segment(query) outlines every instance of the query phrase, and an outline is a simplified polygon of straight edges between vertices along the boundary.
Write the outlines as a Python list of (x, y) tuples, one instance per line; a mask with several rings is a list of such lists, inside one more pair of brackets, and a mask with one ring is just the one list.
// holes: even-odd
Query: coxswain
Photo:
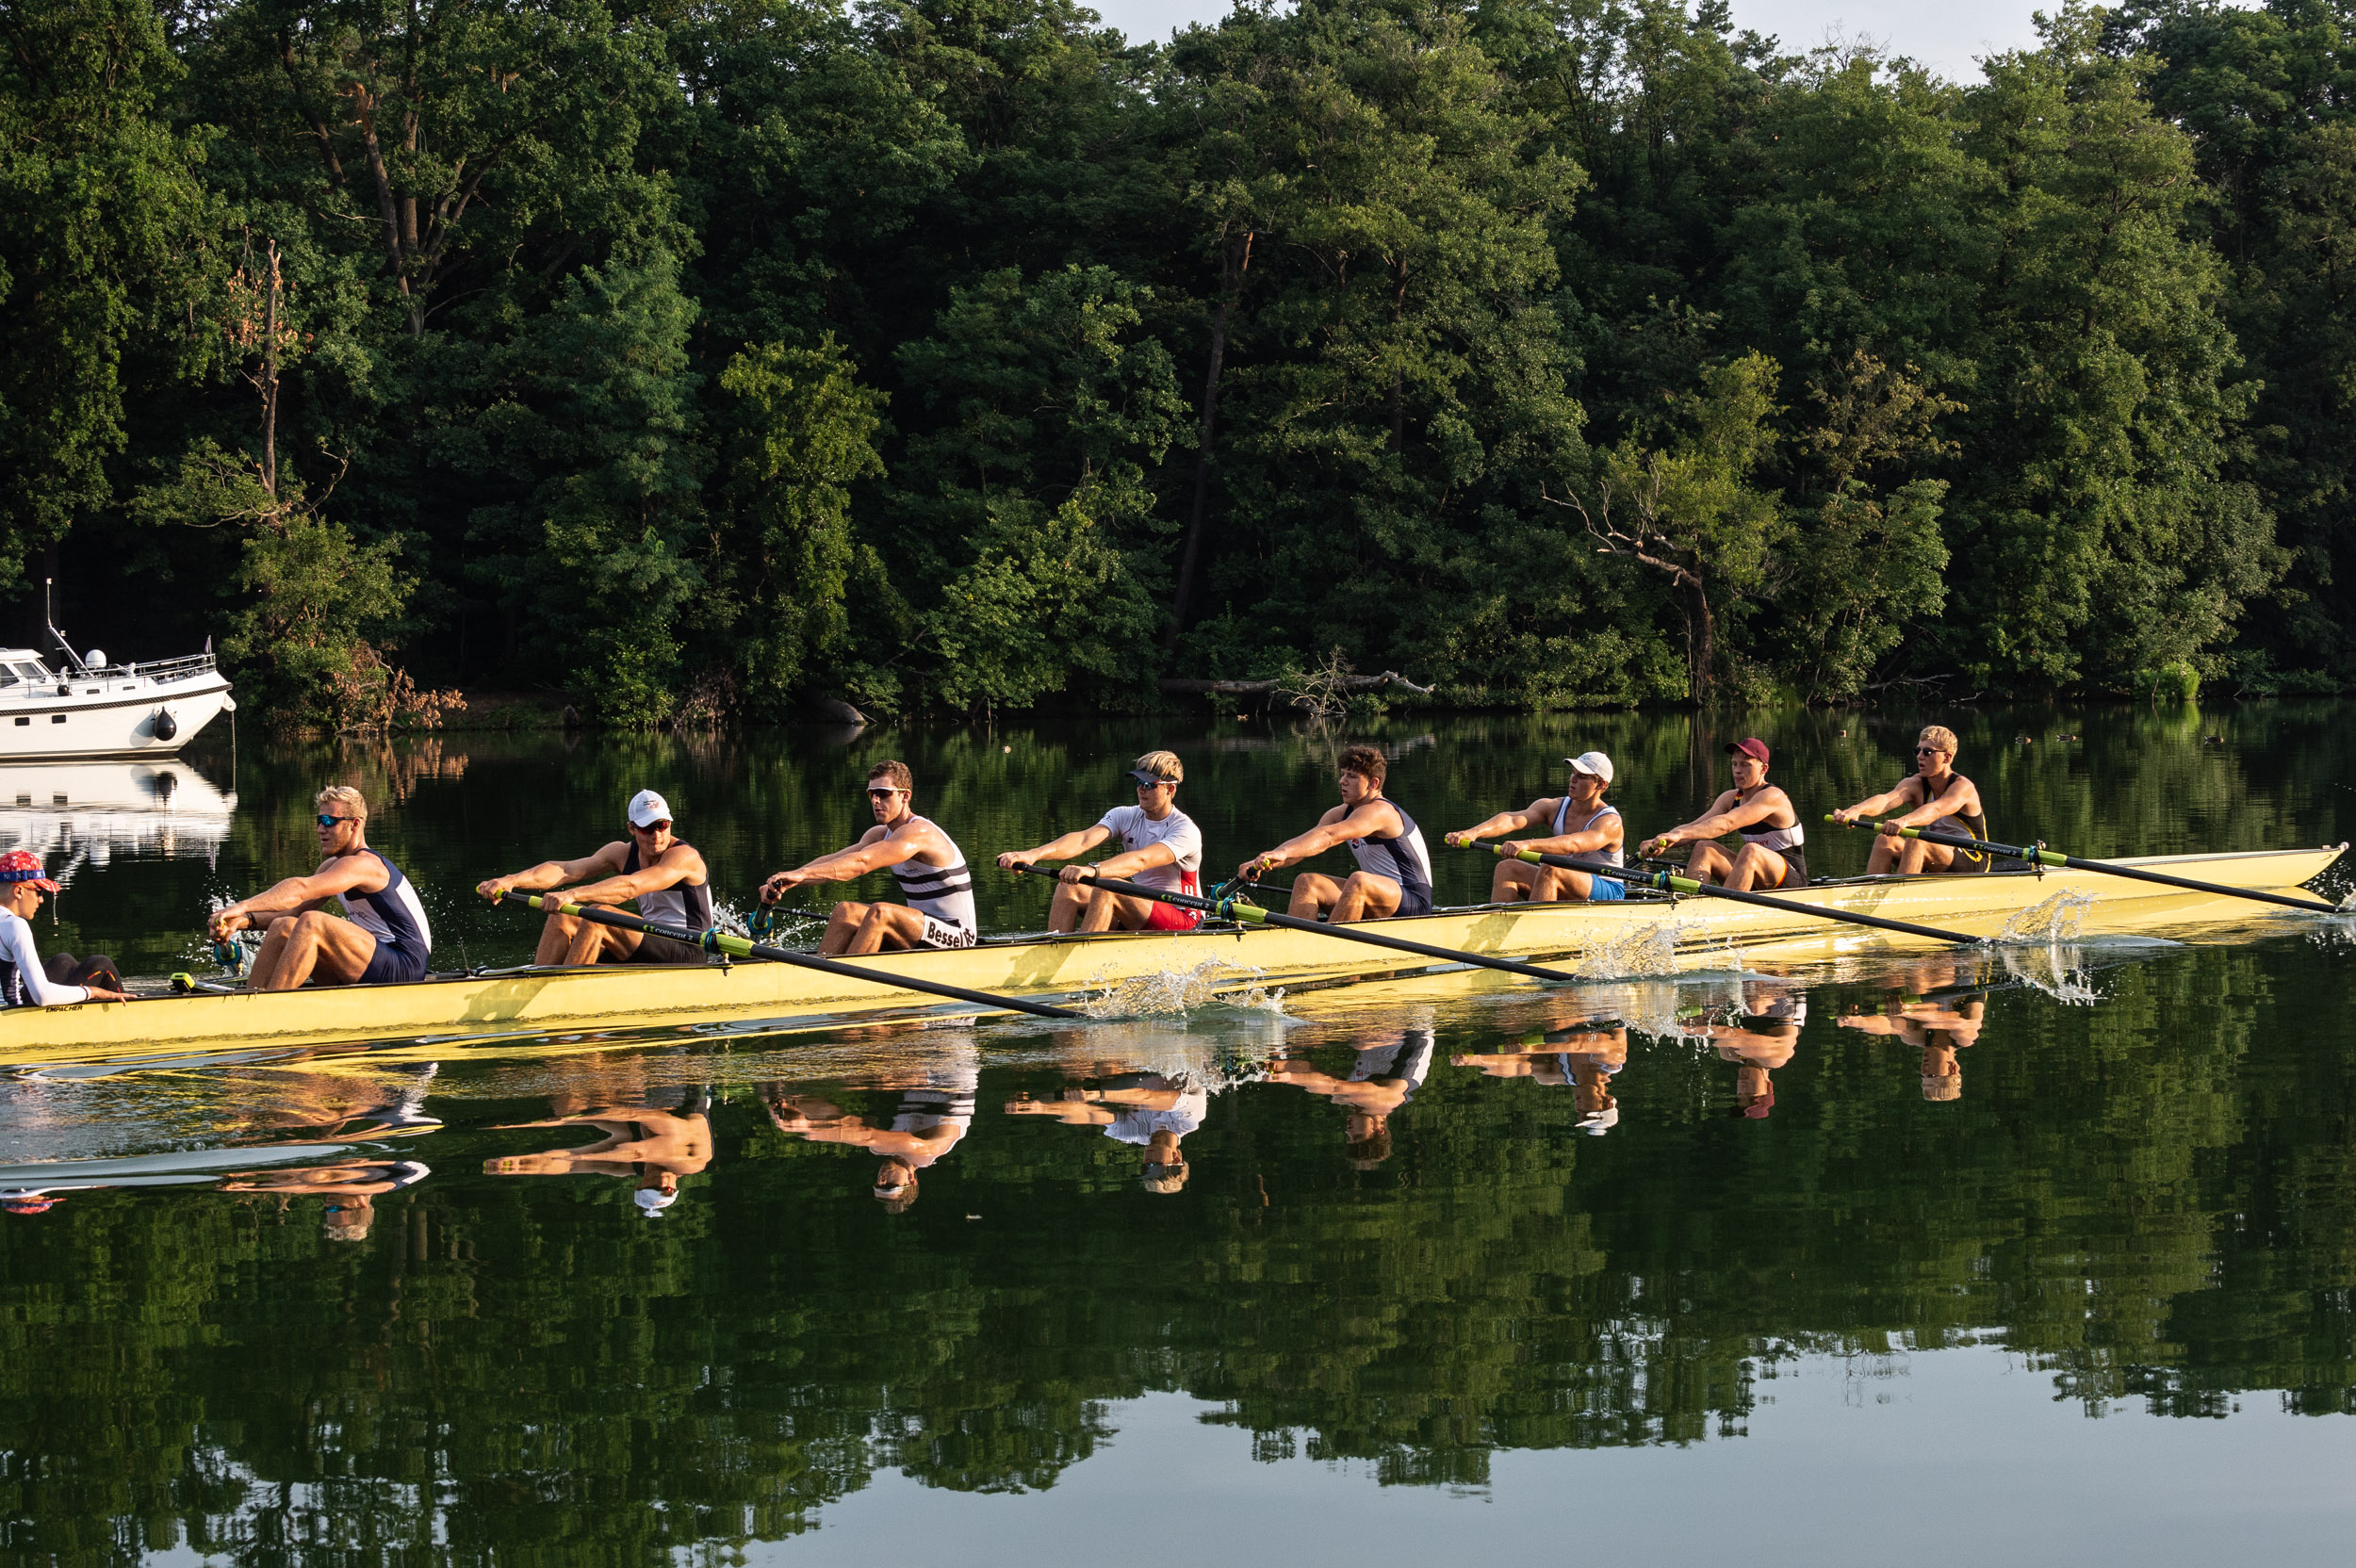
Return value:
[[(494, 902), (506, 892), (563, 890), (562, 901), (585, 906), (633, 905), (643, 919), (699, 933), (713, 926), (713, 906), (707, 865), (697, 849), (676, 837), (674, 813), (663, 796), (648, 788), (632, 796), (626, 810), (626, 839), (607, 843), (589, 857), (566, 861), (546, 861), (521, 872), (480, 882), (476, 891)], [(602, 924), (561, 910), (548, 915), (533, 960), (539, 965), (644, 964), (702, 964), (709, 959), (703, 947), (676, 939)]]
[(1136, 804), (1113, 807), (1096, 824), (1033, 847), (998, 856), (1001, 869), (1031, 868), (1039, 860), (1070, 861), (1108, 841), (1119, 840), (1121, 852), (1091, 866), (1065, 865), (1050, 906), (1049, 930), (1055, 933), (1152, 930), (1185, 931), (1199, 925), (1203, 912), (1088, 885), (1092, 877), (1117, 878), (1165, 890), (1199, 896), (1203, 845), (1200, 827), (1174, 804), (1184, 766), (1174, 753), (1157, 749), (1139, 756), (1127, 775), (1136, 787)]
[(1320, 874), (1302, 873), (1293, 882), (1288, 913), (1304, 918), (1325, 913), (1333, 924), (1395, 916), (1420, 916), (1432, 911), (1432, 881), (1428, 849), (1419, 828), (1406, 811), (1383, 794), (1388, 764), (1381, 750), (1361, 744), (1345, 749), (1338, 759), (1336, 781), (1342, 803), (1323, 813), (1316, 826), (1242, 863), (1237, 873), (1245, 882), (1347, 843), (1360, 869), (1340, 882)]
[[(329, 786), (315, 796), (317, 834), (323, 859), (314, 874), (284, 879), (263, 892), (217, 910), (208, 925), (213, 941), (221, 942), (268, 916), (265, 937), (248, 977), (250, 989), (294, 989), (312, 980), (327, 984), (373, 984), (423, 979), (428, 970), (432, 941), (430, 923), (413, 885), (390, 860), (366, 843), (367, 804), (359, 791), (347, 786)], [(330, 898), (341, 903), (346, 918), (337, 919), (324, 910)]]
[(112, 959), (99, 956), (78, 960), (69, 954), (53, 955), (45, 964), (39, 956), (30, 922), (44, 895), (58, 892), (60, 884), (45, 876), (41, 860), (32, 851), (19, 848), (0, 857), (0, 1006), (47, 1006), (129, 1000)]
[(938, 825), (912, 812), (912, 773), (903, 762), (886, 760), (869, 770), (866, 792), (875, 822), (854, 844), (768, 878), (761, 891), (761, 903), (774, 906), (788, 890), (814, 882), (852, 880), (889, 868), (899, 884), (907, 904), (844, 902), (835, 905), (820, 950), (825, 955), (866, 955), (888, 949), (973, 947), (979, 937), (971, 873), (961, 851)]
[[(1603, 799), (1614, 775), (1613, 764), (1604, 752), (1593, 750), (1565, 760), (1571, 768), (1566, 790), (1561, 796), (1538, 799), (1521, 811), (1503, 811), (1467, 829), (1446, 835), (1446, 842), (1461, 848), (1503, 834), (1523, 834), (1545, 824), (1545, 837), (1509, 839), (1503, 847), (1510, 857), (1527, 851), (1585, 858), (1623, 865), (1623, 823), (1618, 809)], [(1511, 858), (1500, 861), (1493, 875), (1491, 902), (1624, 901), (1625, 884), (1585, 872), (1531, 864)]]
[[(1692, 844), (1686, 874), (1695, 880), (1718, 882), (1734, 890), (1791, 890), (1806, 886), (1808, 874), (1804, 853), (1805, 832), (1792, 803), (1782, 789), (1766, 782), (1772, 754), (1764, 742), (1753, 736), (1726, 745), (1734, 787), (1717, 796), (1705, 814), (1647, 840), (1638, 847), (1640, 858), (1651, 858), (1680, 842)], [(1742, 843), (1732, 856), (1712, 841), (1730, 833), (1739, 834)]]
[(1904, 814), (1883, 820), (1868, 862), (1867, 874), (1970, 874), (1992, 871), (1994, 857), (1988, 850), (1967, 850), (1902, 836), (1904, 827), (1934, 828), (1946, 824), (1972, 840), (1985, 841), (1988, 833), (1981, 798), (1972, 781), (1952, 771), (1958, 743), (1952, 729), (1935, 725), (1924, 727), (1918, 736), (1916, 771), (1890, 790), (1831, 813), (1843, 825), (1895, 809)]

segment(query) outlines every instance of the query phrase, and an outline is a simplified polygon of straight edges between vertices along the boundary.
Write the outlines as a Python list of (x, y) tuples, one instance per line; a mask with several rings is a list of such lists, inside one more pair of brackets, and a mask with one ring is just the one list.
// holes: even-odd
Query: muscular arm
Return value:
[(1332, 808), (1321, 818), (1318, 825), (1257, 857), (1255, 862), (1262, 870), (1272, 870), (1303, 861), (1349, 841), (1398, 830), (1401, 825), (1396, 810), (1386, 800), (1374, 800), (1350, 811), (1341, 806)]
[(688, 845), (676, 843), (652, 863), (630, 874), (614, 874), (571, 890), (571, 901), (582, 904), (614, 905), (628, 902), (648, 892), (660, 891), (680, 884), (708, 880), (705, 863), (698, 851)]
[(1940, 822), (1959, 812), (1971, 810), (1976, 803), (1976, 791), (1970, 781), (1958, 776), (1951, 777), (1949, 784), (1940, 794), (1899, 817), (1887, 825), (1900, 827), (1922, 827)]
[(1729, 807), (1736, 804), (1735, 791), (1726, 791), (1716, 797), (1710, 810), (1687, 823), (1668, 829), (1640, 844), (1640, 853), (1653, 853), (1678, 843), (1712, 839), (1730, 829), (1711, 826), (1726, 815)]
[(1508, 841), (1508, 850), (1532, 850), (1546, 854), (1584, 855), (1618, 847), (1624, 842), (1624, 819), (1615, 811), (1598, 825), (1577, 832), (1546, 838), (1523, 841)]
[(930, 836), (893, 838), (887, 827), (880, 825), (868, 830), (855, 844), (810, 860), (799, 868), (777, 874), (764, 884), (761, 896), (772, 901), (788, 888), (819, 881), (852, 881), (876, 871), (897, 865), (914, 857), (930, 840)]
[(1526, 831), (1536, 823), (1550, 821), (1558, 803), (1558, 799), (1540, 799), (1522, 811), (1505, 811), (1497, 813), (1469, 828), (1454, 831), (1444, 836), (1444, 841), (1453, 846), (1462, 847), (1483, 839)]
[(310, 875), (286, 878), (262, 892), (217, 911), (210, 923), (215, 937), (223, 937), (253, 923), (253, 915), (271, 915), (316, 909), (336, 895), (352, 891), (381, 892), (389, 881), (382, 861), (372, 854), (356, 854), (331, 858)]
[(485, 880), (477, 886), (478, 892), (489, 899), (508, 890), (536, 891), (566, 887), (594, 878), (617, 875), (626, 859), (628, 843), (614, 841), (589, 857), (575, 859), (545, 861), (515, 874)]
[(996, 858), (1001, 869), (1013, 869), (1017, 864), (1029, 865), (1040, 860), (1065, 861), (1072, 859), (1105, 841), (1112, 836), (1101, 823), (1084, 829), (1069, 832), (1044, 843), (1028, 849), (1003, 853)]
[(1913, 776), (1888, 792), (1871, 796), (1849, 807), (1835, 810), (1831, 815), (1844, 825), (1853, 823), (1862, 817), (1878, 815), (1884, 812), (1911, 803), (1919, 792)]
[(1743, 802), (1732, 791), (1720, 795), (1710, 812), (1662, 835), (1660, 843), (1711, 840), (1761, 824), (1780, 810), (1792, 811), (1789, 798), (1779, 788), (1772, 787), (1761, 790)]

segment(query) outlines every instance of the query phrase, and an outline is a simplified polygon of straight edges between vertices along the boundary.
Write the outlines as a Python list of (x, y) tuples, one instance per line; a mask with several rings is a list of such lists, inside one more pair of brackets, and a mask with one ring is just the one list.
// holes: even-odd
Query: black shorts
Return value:
[(626, 964), (670, 965), (702, 964), (709, 962), (710, 955), (699, 946), (655, 934), (643, 934), (634, 951), (628, 957), (601, 959), (605, 962), (617, 962)]

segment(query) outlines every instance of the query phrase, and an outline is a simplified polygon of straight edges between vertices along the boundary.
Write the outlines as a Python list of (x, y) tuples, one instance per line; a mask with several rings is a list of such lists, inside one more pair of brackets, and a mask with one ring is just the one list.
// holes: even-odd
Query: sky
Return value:
[[(1785, 48), (1796, 53), (1832, 37), (1873, 40), (1895, 53), (1910, 56), (1947, 77), (1967, 80), (1977, 75), (1975, 60), (1982, 56), (2035, 43), (2034, 11), (2058, 11), (2060, 0), (1884, 0), (1867, 5), (1852, 0), (1732, 0), (1735, 25), (1777, 37)], [(1109, 24), (1135, 39), (1166, 38), (1172, 29), (1192, 21), (1213, 22), (1229, 8), (1224, 0), (1087, 0)]]

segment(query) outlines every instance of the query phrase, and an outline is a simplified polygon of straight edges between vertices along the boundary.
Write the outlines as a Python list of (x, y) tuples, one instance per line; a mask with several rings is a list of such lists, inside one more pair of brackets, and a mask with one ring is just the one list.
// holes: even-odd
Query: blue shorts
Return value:
[(1591, 874), (1591, 890), (1587, 902), (1614, 902), (1625, 901), (1627, 897), (1626, 885), (1622, 882), (1610, 879), (1600, 874)]
[(381, 984), (422, 980), (428, 972), (429, 955), (384, 939), (379, 939), (367, 967), (357, 980), (357, 984)]

